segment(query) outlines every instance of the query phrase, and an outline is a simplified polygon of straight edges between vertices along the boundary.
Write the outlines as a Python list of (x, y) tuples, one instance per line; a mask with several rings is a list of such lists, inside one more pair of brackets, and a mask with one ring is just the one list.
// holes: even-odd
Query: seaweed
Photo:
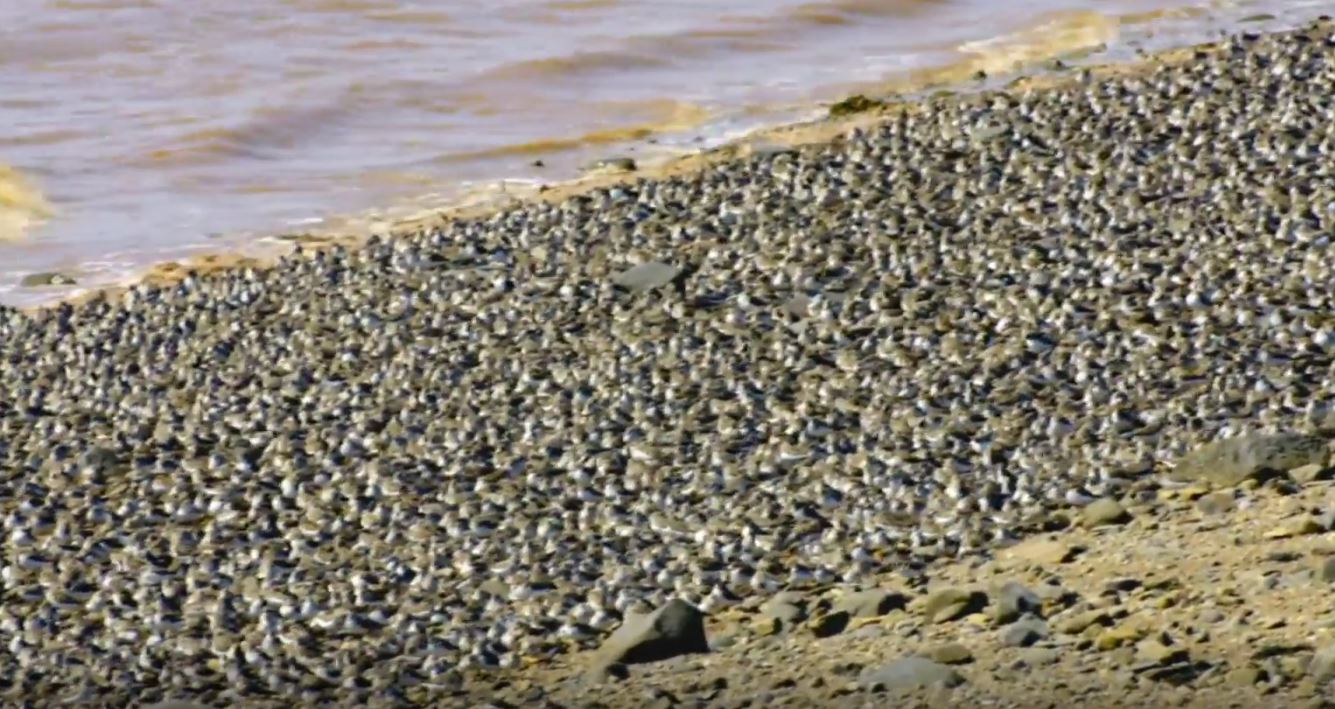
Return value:
[(840, 101), (830, 106), (829, 111), (829, 117), (841, 117), (870, 111), (882, 108), (887, 105), (885, 101), (870, 98), (861, 94), (856, 94)]

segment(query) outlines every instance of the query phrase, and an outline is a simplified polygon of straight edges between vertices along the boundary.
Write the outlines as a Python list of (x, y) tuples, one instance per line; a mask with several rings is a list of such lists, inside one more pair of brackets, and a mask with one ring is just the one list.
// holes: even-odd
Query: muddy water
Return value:
[(33, 272), (62, 271), (86, 286), (114, 282), (154, 262), (237, 248), (260, 235), (309, 230), (340, 216), (387, 205), (439, 202), (502, 178), (545, 181), (569, 178), (583, 162), (613, 154), (647, 158), (723, 140), (749, 128), (808, 116), (824, 102), (938, 68), (961, 65), (1005, 72), (1019, 62), (1062, 56), (1101, 56), (1204, 40), (1245, 23), (1261, 29), (1289, 26), (1316, 14), (1324, 2), (1239, 2), (1219, 0), (714, 0), (493, 0), (484, 3), (455, 0), (234, 0), (213, 3), (170, 0), (6, 0), (0, 4), (0, 303), (25, 304), (70, 293), (68, 289), (21, 287), (20, 278)]

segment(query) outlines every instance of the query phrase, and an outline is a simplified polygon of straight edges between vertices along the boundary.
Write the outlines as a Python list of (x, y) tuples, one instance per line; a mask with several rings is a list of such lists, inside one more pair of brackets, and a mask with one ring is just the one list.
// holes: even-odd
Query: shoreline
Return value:
[[(441, 204), (386, 218), (377, 215), (382, 209), (331, 218), (334, 225), (307, 231), (292, 230), (251, 240), (237, 248), (156, 263), (128, 281), (82, 289), (53, 301), (18, 307), (22, 312), (38, 312), (65, 304), (77, 304), (104, 297), (114, 298), (137, 286), (169, 287), (191, 274), (202, 278), (238, 270), (271, 268), (298, 246), (309, 252), (337, 246), (357, 249), (372, 237), (399, 238), (459, 220), (481, 219), (528, 203), (552, 204), (599, 189), (644, 180), (657, 180), (697, 174), (712, 167), (750, 155), (843, 141), (850, 131), (871, 128), (939, 93), (971, 95), (1039, 90), (1069, 83), (1151, 71), (1157, 66), (1187, 62), (1196, 50), (1219, 46), (1219, 41), (1170, 48), (1104, 63), (1067, 65), (1062, 59), (1087, 54), (1090, 48), (1080, 47), (1048, 54), (1009, 59), (1013, 67), (994, 76), (985, 73), (1000, 61), (995, 55), (979, 54), (969, 61), (914, 71), (905, 76), (865, 87), (866, 93), (851, 93), (842, 101), (811, 108), (823, 112), (819, 117), (750, 130), (741, 136), (701, 150), (659, 156), (637, 164), (634, 170), (592, 170), (573, 178), (547, 183), (502, 179), (482, 189), (465, 191)], [(832, 106), (866, 97), (870, 102), (845, 115), (833, 115)]]

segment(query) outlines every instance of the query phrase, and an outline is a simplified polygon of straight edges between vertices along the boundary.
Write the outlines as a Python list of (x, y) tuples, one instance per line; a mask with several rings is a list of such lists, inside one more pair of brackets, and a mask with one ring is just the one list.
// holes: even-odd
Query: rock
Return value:
[(1134, 648), (1127, 646), (1123, 646), (1107, 651), (1106, 659), (1108, 663), (1114, 666), (1129, 666), (1134, 663), (1136, 656)]
[(1000, 624), (1010, 623), (1026, 613), (1041, 613), (1042, 600), (1038, 595), (1021, 584), (1012, 581), (1004, 583), (995, 594), (995, 604), (993, 614), (994, 620)]
[(1288, 472), (1289, 476), (1293, 478), (1297, 483), (1306, 484), (1315, 481), (1327, 470), (1326, 466), (1321, 464), (1310, 464), (1291, 469)]
[(1164, 664), (1169, 664), (1188, 660), (1188, 651), (1181, 647), (1172, 645), (1165, 642), (1166, 638), (1148, 638), (1136, 643), (1136, 656), (1140, 661)]
[(582, 678), (583, 683), (594, 684), (616, 680), (624, 680), (630, 677), (629, 670), (624, 663), (614, 662), (603, 663), (597, 661)]
[(1091, 626), (1109, 623), (1110, 617), (1106, 610), (1097, 609), (1078, 613), (1062, 619), (1056, 627), (1059, 633), (1072, 635), (1081, 633)]
[(1148, 634), (1146, 630), (1138, 624), (1124, 622), (1100, 633), (1095, 640), (1095, 647), (1102, 651), (1112, 650), (1136, 642)]
[(1325, 465), (1328, 461), (1326, 440), (1320, 436), (1292, 433), (1275, 434), (1247, 434), (1215, 441), (1185, 454), (1178, 459), (1169, 477), (1179, 482), (1202, 481), (1216, 488), (1236, 486), (1264, 471), (1289, 471), (1311, 465)]
[(817, 638), (824, 638), (839, 634), (848, 627), (851, 617), (847, 611), (832, 611), (813, 618), (807, 626)]
[(704, 626), (704, 616), (697, 608), (679, 599), (674, 599), (655, 611), (645, 614), (628, 613), (621, 626), (609, 636), (597, 652), (597, 664), (601, 670), (615, 664), (633, 664), (659, 661), (686, 654), (710, 652)]
[(1022, 652), (1017, 663), (1025, 667), (1039, 667), (1054, 664), (1060, 659), (1060, 655), (1059, 651), (1053, 648), (1043, 648), (1031, 647)]
[(870, 98), (861, 94), (856, 94), (831, 105), (829, 109), (829, 117), (836, 118), (861, 113), (878, 109), (887, 105), (885, 101)]
[(1304, 677), (1311, 665), (1312, 657), (1300, 656), (1285, 656), (1277, 659), (1278, 674), (1287, 680), (1291, 681), (1299, 679)]
[(1251, 687), (1268, 679), (1267, 673), (1262, 669), (1253, 665), (1249, 665), (1229, 671), (1225, 676), (1225, 681), (1231, 685), (1241, 687)]
[(878, 617), (886, 614), (893, 610), (903, 609), (906, 605), (907, 599), (902, 593), (880, 589), (872, 589), (863, 591), (856, 591), (843, 594), (833, 604), (832, 611), (841, 611), (846, 612), (853, 618), (860, 619)]
[(1003, 645), (1010, 647), (1027, 647), (1050, 636), (1047, 624), (1037, 617), (1028, 615), (1003, 629), (1001, 633), (1001, 641)]
[(1335, 557), (1326, 557), (1317, 564), (1316, 573), (1316, 578), (1322, 582), (1327, 583), (1335, 582)]
[(759, 608), (759, 614), (762, 618), (778, 620), (782, 628), (787, 629), (799, 624), (807, 618), (806, 601), (801, 594), (793, 592), (782, 592), (765, 601)]
[(20, 280), (20, 287), (39, 287), (76, 285), (77, 281), (73, 278), (57, 272), (40, 272), (27, 275)]
[(1312, 657), (1308, 665), (1307, 672), (1308, 676), (1318, 683), (1323, 684), (1335, 679), (1335, 645), (1328, 645), (1317, 650)]
[[(792, 628), (786, 625), (780, 620), (776, 618), (764, 616), (756, 616), (751, 619), (750, 628), (753, 633), (762, 637), (767, 637), (780, 634), (788, 631)], [(721, 647), (715, 642), (712, 647)]]
[(1196, 501), (1196, 508), (1204, 515), (1216, 515), (1225, 513), (1234, 509), (1235, 505), (1235, 499), (1232, 493), (1223, 491), (1207, 494)]
[(972, 652), (966, 647), (959, 643), (949, 643), (932, 648), (926, 655), (933, 661), (948, 665), (968, 663), (973, 660)]
[(1164, 501), (1184, 500), (1189, 501), (1195, 501), (1210, 493), (1211, 487), (1201, 483), (1192, 483), (1179, 488), (1162, 488), (1157, 491), (1156, 495), (1157, 499)]
[(951, 621), (981, 610), (987, 603), (986, 595), (979, 592), (955, 588), (947, 588), (934, 592), (928, 596), (922, 607), (922, 613), (929, 622), (938, 623)]
[(868, 668), (859, 674), (858, 685), (867, 689), (901, 690), (935, 686), (951, 688), (958, 686), (965, 681), (962, 675), (949, 666), (923, 657), (909, 656), (875, 668)]
[(1069, 562), (1079, 551), (1064, 541), (1043, 537), (1033, 537), (1000, 551), (997, 556), (1004, 561), (1020, 561), (1043, 565), (1055, 565)]
[(1299, 518), (1288, 520), (1263, 534), (1264, 538), (1273, 540), (1278, 539), (1283, 539), (1320, 533), (1325, 531), (1322, 525), (1315, 519), (1307, 514)]
[(1325, 531), (1335, 531), (1335, 511), (1327, 511), (1315, 517), (1316, 521), (1320, 524)]
[(633, 158), (620, 156), (594, 160), (581, 166), (580, 171), (587, 173), (602, 173), (631, 172), (635, 171), (638, 167), (636, 162)]
[(612, 280), (615, 285), (635, 292), (641, 292), (658, 288), (670, 283), (681, 273), (681, 269), (659, 261), (650, 261), (633, 267), (614, 276)]
[(1096, 500), (1083, 508), (1082, 517), (1085, 526), (1092, 527), (1124, 523), (1129, 520), (1130, 516), (1122, 505), (1114, 499), (1105, 497)]
[(859, 638), (875, 638), (884, 637), (888, 632), (886, 628), (882, 626), (874, 624), (861, 626), (851, 634), (852, 637)]

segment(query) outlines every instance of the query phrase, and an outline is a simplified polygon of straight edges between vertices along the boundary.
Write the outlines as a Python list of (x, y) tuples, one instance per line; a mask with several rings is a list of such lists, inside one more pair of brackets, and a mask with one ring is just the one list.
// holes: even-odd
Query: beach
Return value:
[(406, 217), (468, 203), (497, 202), (578, 177), (582, 168), (605, 159), (632, 158), (641, 168), (731, 142), (752, 132), (819, 117), (827, 105), (854, 93), (888, 96), (953, 83), (980, 70), (992, 76), (1031, 71), (1053, 60), (1100, 63), (1211, 39), (1232, 28), (1281, 29), (1312, 18), (1320, 0), (831, 0), (744, 0), (730, 4), (688, 3), (666, 15), (649, 0), (505, 0), (481, 4), (446, 0), (426, 6), (410, 0), (240, 0), (224, 5), (163, 6), (141, 0), (16, 0), (0, 8), (0, 173), (0, 304), (29, 307), (137, 280), (158, 265), (224, 254), (269, 259), (297, 236), (378, 234)]
[(991, 88), (968, 84), (909, 98), (848, 101), (839, 115), (640, 170), (625, 165), (503, 205), (425, 214), (374, 238), (298, 238), (295, 253), (162, 267), (141, 283), (35, 309), (0, 308), (0, 512), (5, 522), (0, 690), (4, 703), (140, 705), (176, 699), (229, 707), (369, 703), (397, 706), (846, 706), (984, 704), (999, 706), (1324, 706), (1335, 671), (1327, 558), (1335, 533), (1329, 506), (1335, 197), (1335, 23), (1326, 18), (1287, 32), (1249, 32), (1112, 66), (1050, 69)]

